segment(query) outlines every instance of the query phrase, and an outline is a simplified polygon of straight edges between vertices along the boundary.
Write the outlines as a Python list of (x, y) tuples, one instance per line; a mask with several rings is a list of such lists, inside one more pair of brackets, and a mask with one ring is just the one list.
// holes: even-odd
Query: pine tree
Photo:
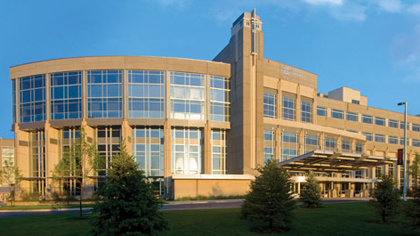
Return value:
[(420, 187), (413, 187), (411, 193), (412, 191), (412, 197), (413, 199), (404, 203), (404, 206), (403, 211), (405, 214), (409, 219), (410, 224), (415, 227), (420, 228)]
[(306, 183), (304, 183), (303, 188), (301, 191), (300, 196), (300, 201), (309, 208), (313, 208), (320, 207), (321, 205), (320, 187), (317, 180), (312, 172), (309, 172), (309, 173), (306, 179)]
[(281, 228), (286, 229), (290, 228), (293, 220), (292, 210), (295, 208), (295, 202), (292, 196), (290, 189), (291, 184), (290, 180), (290, 176), (285, 169), (276, 166), (276, 162), (273, 160), (268, 160), (263, 168), (257, 168), (260, 175), (256, 176), (255, 180), (251, 182), (250, 191), (245, 198), (241, 211), (243, 217), (252, 221), (260, 221), (268, 223), (269, 228), (273, 228), (277, 222)]
[(99, 189), (98, 195), (103, 196), (103, 201), (96, 204), (94, 210), (99, 216), (93, 220), (93, 228), (92, 233), (95, 235), (154, 235), (163, 230), (168, 229), (168, 224), (163, 217), (162, 213), (157, 210), (161, 207), (161, 202), (153, 194), (151, 184), (147, 183), (142, 171), (138, 170), (138, 166), (132, 157), (126, 151), (124, 145), (121, 145), (121, 150), (120, 154), (113, 156), (111, 163), (111, 169), (108, 170), (108, 177), (104, 186)]
[(398, 207), (400, 202), (400, 195), (398, 191), (395, 187), (395, 181), (393, 177), (385, 175), (381, 177), (381, 181), (376, 184), (375, 188), (371, 194), (372, 200), (370, 200), (370, 204), (375, 207), (377, 211), (381, 216), (381, 221), (386, 222), (388, 217), (396, 215), (398, 211)]

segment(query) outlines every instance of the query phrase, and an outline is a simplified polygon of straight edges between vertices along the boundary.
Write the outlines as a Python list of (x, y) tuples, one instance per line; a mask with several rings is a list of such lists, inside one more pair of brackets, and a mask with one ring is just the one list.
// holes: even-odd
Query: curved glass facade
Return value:
[(19, 79), (20, 87), (20, 122), (22, 123), (40, 121), (44, 120), (46, 111), (45, 104), (45, 75), (36, 75), (34, 76), (24, 77)]
[(51, 89), (51, 120), (70, 119), (78, 119), (82, 118), (82, 71), (76, 71), (74, 72), (69, 72), (55, 73), (50, 75)]

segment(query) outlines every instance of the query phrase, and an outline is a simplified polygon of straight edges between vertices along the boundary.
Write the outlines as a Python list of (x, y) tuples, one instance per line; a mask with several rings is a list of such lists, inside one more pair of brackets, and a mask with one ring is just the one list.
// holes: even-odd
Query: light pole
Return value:
[(407, 136), (406, 138), (407, 132), (407, 101), (403, 102), (398, 103), (399, 106), (404, 105), (405, 105), (404, 122), (404, 140), (403, 165), (403, 200), (406, 201), (406, 178), (407, 180), (406, 171), (406, 154)]

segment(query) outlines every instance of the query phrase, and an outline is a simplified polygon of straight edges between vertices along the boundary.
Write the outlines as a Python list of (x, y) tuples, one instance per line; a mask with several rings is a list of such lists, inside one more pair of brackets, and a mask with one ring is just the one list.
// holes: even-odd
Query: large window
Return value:
[(226, 142), (226, 131), (224, 130), (212, 130), (211, 134), (212, 158), (212, 164), (211, 162), (212, 170), (212, 174), (225, 174), (226, 172), (226, 153), (227, 149)]
[(23, 123), (28, 122), (41, 121), (45, 119), (45, 115), (46, 111), (45, 106), (45, 75), (36, 75), (34, 76), (24, 77), (19, 79), (20, 83), (20, 122)]
[(128, 88), (129, 116), (131, 118), (164, 118), (164, 73), (161, 71), (128, 71)]
[(305, 152), (314, 151), (312, 150), (317, 150), (318, 148), (318, 137), (316, 136), (306, 135), (305, 138)]
[(275, 118), (276, 118), (276, 95), (272, 94), (270, 94), (264, 93), (264, 117)]
[(344, 115), (342, 110), (331, 109), (331, 117), (334, 118), (339, 119), (343, 119)]
[(326, 107), (322, 107), (318, 106), (317, 109), (317, 114), (318, 116), (322, 116), (326, 117), (327, 115), (327, 109)]
[(389, 136), (388, 138), (388, 142), (391, 144), (398, 144), (398, 137), (393, 136)]
[(190, 128), (173, 128), (171, 136), (172, 147), (171, 151), (172, 157), (172, 174), (202, 174), (203, 152), (202, 130), (198, 129)]
[(105, 71), (87, 71), (88, 91), (88, 118), (122, 118), (122, 71)]
[(282, 158), (281, 156), (282, 161), (283, 161), (296, 157), (298, 154), (298, 150), (297, 135), (293, 133), (282, 133), (282, 153), (281, 151)]
[(346, 120), (352, 121), (356, 121), (357, 123), (358, 119), (358, 115), (357, 113), (347, 112), (346, 113)]
[[(404, 145), (404, 138), (401, 137), (400, 140), (400, 145)], [(406, 145), (409, 146), (409, 145), (410, 141), (409, 143), (410, 139), (407, 139), (407, 141)]]
[(377, 117), (375, 117), (375, 124), (381, 126), (385, 126), (385, 118)]
[(301, 121), (304, 122), (311, 123), (312, 121), (312, 107), (311, 103), (302, 101), (301, 104)]
[(204, 120), (204, 76), (205, 75), (174, 72), (170, 72), (171, 88), (170, 92), (171, 102), (171, 118), (180, 119)]
[(275, 131), (273, 130), (264, 130), (264, 163), (271, 159), (274, 159), (275, 155)]
[(373, 141), (373, 138), (372, 133), (366, 132), (362, 132), (362, 134), (366, 137), (366, 141)]
[(294, 121), (295, 119), (295, 99), (290, 98), (286, 97), (283, 97), (282, 100), (282, 118), (285, 120), (290, 120)]
[(96, 136), (97, 148), (99, 153), (102, 157), (104, 161), (100, 164), (103, 166), (98, 169), (98, 174), (102, 176), (106, 175), (106, 170), (110, 168), (110, 165), (112, 157), (120, 152), (120, 144), (122, 136), (121, 133), (121, 126), (104, 126), (102, 127), (98, 127), (96, 131), (97, 131)]
[(31, 192), (41, 193), (41, 195), (45, 194), (46, 186), (45, 179), (46, 175), (45, 142), (45, 131), (41, 130), (30, 133), (30, 140), (31, 157), (29, 161), (29, 173), (33, 175), (28, 177), (34, 177), (31, 188)]
[(351, 143), (348, 141), (344, 141), (343, 139), (342, 144), (342, 151), (349, 152), (351, 151)]
[(132, 129), (133, 135), (133, 154), (138, 165), (139, 169), (143, 170), (146, 177), (152, 176), (156, 177), (164, 175), (164, 133), (162, 127), (136, 127)]
[(215, 76), (210, 76), (210, 107), (211, 105), (210, 112), (210, 120), (217, 121), (230, 121), (230, 86), (229, 79), (223, 77)]
[(81, 84), (82, 78), (82, 71), (75, 71), (73, 72), (69, 72), (55, 73), (51, 74), (51, 78), (50, 82), (51, 86), (51, 120), (69, 119), (78, 119), (82, 118), (82, 88)]
[(336, 150), (336, 140), (332, 138), (325, 138), (325, 150), (334, 151)]
[(398, 121), (394, 120), (390, 120), (392, 119), (388, 120), (388, 126), (394, 128), (398, 128)]
[(420, 147), (420, 140), (414, 139), (412, 139), (412, 146), (416, 147)]
[(16, 79), (12, 79), (12, 102), (13, 106), (12, 111), (13, 117), (12, 117), (13, 119), (13, 123), (16, 123), (17, 122), (16, 117)]
[(381, 134), (375, 134), (375, 142), (379, 142), (384, 143), (385, 141), (385, 136)]
[(420, 125), (418, 124), (412, 124), (412, 129), (413, 131), (420, 132)]
[(355, 146), (356, 152), (357, 153), (363, 153), (363, 144), (361, 143), (356, 143), (356, 148)]
[[(400, 121), (400, 129), (404, 129), (404, 124), (405, 122), (404, 121)], [(410, 124), (408, 121), (407, 123), (407, 130), (409, 130), (409, 126)]]
[(362, 114), (362, 121), (363, 123), (372, 124), (373, 122), (373, 117), (369, 115)]

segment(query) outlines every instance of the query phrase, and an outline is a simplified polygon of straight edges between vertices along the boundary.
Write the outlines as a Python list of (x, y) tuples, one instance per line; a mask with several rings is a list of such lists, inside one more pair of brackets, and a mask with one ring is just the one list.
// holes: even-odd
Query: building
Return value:
[[(151, 57), (122, 56), (70, 58), (36, 62), (11, 67), (10, 72), (13, 88), (13, 109), (16, 163), (25, 178), (21, 185), (30, 192), (37, 192), (47, 196), (56, 188), (51, 177), (51, 172), (65, 151), (78, 136), (78, 130), (83, 127), (87, 135), (87, 142), (96, 143), (99, 151), (107, 161), (117, 152), (120, 140), (125, 140), (127, 147), (147, 176), (159, 186), (160, 192), (169, 198), (203, 195), (245, 195), (256, 168), (270, 158), (279, 159), (279, 165), (289, 168), (295, 182), (294, 191), (299, 192), (304, 172), (312, 169), (320, 179), (324, 197), (356, 197), (366, 196), (381, 174), (391, 174), (401, 178), (401, 167), (396, 165), (397, 150), (403, 146), (403, 114), (367, 106), (367, 99), (357, 91), (345, 87), (317, 96), (317, 75), (297, 68), (264, 58), (262, 22), (255, 12), (244, 12), (232, 25), (230, 42), (212, 61)], [(408, 153), (410, 160), (420, 149), (420, 117), (408, 116)], [(92, 179), (86, 187), (93, 190), (98, 182), (98, 176), (106, 172), (91, 173)], [(69, 180), (67, 187), (71, 193), (77, 195), (77, 186)]]
[[(15, 161), (14, 154), (14, 142), (13, 140), (0, 138), (0, 172), (6, 165), (13, 166), (14, 166)], [(10, 182), (12, 183), (7, 183), (7, 181), (3, 181), (5, 182), (0, 182), (0, 186), (7, 187), (10, 185), (8, 184), (14, 184), (14, 181)]]

